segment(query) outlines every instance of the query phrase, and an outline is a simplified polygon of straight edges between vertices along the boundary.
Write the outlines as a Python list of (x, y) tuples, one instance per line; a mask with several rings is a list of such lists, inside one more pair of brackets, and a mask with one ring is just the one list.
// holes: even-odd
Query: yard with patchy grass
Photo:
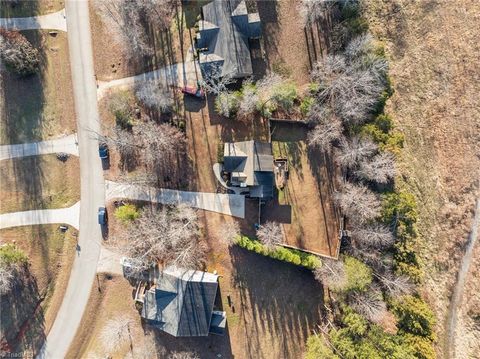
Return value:
[(22, 32), (33, 45), (39, 50), (40, 60), (40, 73), (26, 78), (20, 78), (2, 69), (0, 75), (0, 89), (3, 99), (0, 103), (0, 144), (6, 144), (24, 143), (43, 140), (75, 132), (76, 127), (68, 50), (67, 37), (65, 33), (60, 32), (54, 36), (49, 35), (47, 31), (32, 31)]
[(62, 162), (57, 159), (55, 155), (44, 155), (0, 161), (0, 184), (1, 182), (0, 195), (2, 199), (0, 205), (0, 213), (23, 211), (35, 209), (46, 209), (63, 208), (71, 206), (80, 200), (79, 159), (74, 156), (70, 156), (66, 162)]
[(77, 231), (70, 227), (65, 233), (60, 231), (57, 225), (42, 225), (38, 226), (29, 226), (0, 230), (0, 244), (13, 243), (25, 252), (29, 261), (29, 275), (24, 281), (22, 286), (15, 286), (11, 295), (1, 295), (2, 308), (9, 308), (9, 310), (2, 310), (0, 323), (2, 346), (16, 352), (23, 350), (38, 350), (51, 327), (61, 304), (68, 280), (75, 253)]
[(58, 11), (65, 7), (64, 1), (60, 0), (25, 0), (23, 1), (13, 2), (3, 1), (0, 5), (0, 17), (27, 17), (46, 14)]

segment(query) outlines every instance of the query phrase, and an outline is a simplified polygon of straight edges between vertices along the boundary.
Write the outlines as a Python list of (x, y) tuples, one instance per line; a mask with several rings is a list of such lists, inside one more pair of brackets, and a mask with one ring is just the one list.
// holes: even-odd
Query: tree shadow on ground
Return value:
[[(301, 349), (307, 337), (315, 326), (320, 323), (322, 317), (323, 299), (323, 290), (320, 284), (315, 281), (311, 271), (289, 264), (259, 255), (235, 246), (230, 248), (230, 253), (234, 269), (233, 278), (233, 285), (240, 293), (240, 303), (234, 303), (239, 314), (246, 339), (246, 344), (242, 357), (251, 358), (275, 357), (288, 358), (297, 358), (303, 355)], [(259, 338), (268, 338), (269, 343), (261, 342)]]
[(14, 353), (22, 352), (26, 355), (30, 350), (32, 355), (40, 350), (46, 337), (43, 310), (40, 305), (43, 299), (38, 291), (36, 280), (28, 271), (28, 269), (24, 269), (21, 276), (17, 276), (17, 281), (9, 294), (1, 296), (1, 304), (2, 310), (0, 314), (0, 330), (3, 340), (1, 344), (3, 350), (7, 352)]

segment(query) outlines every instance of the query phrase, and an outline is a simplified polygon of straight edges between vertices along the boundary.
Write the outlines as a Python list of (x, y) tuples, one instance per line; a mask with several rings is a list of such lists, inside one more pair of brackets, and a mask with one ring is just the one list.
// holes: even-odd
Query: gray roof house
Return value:
[(267, 199), (273, 197), (273, 189), (274, 181), (272, 148), (270, 143), (251, 140), (241, 142), (229, 143), (225, 143), (224, 148), (224, 159), (223, 170), (230, 174), (230, 181), (232, 186), (248, 187), (250, 197)]
[(248, 14), (245, 0), (213, 0), (202, 7), (202, 19), (199, 23), (199, 31), (197, 34), (197, 49), (201, 50), (199, 54), (199, 61), (201, 70), (204, 74), (214, 68), (220, 67), (222, 77), (228, 74), (235, 78), (240, 78), (249, 76), (253, 74), (249, 43), (248, 38), (259, 37), (261, 33), (260, 20), (258, 13)]
[(141, 316), (149, 324), (175, 337), (206, 336), (210, 333), (223, 334), (226, 322), (225, 312), (213, 311), (218, 285), (218, 276), (214, 274), (200, 271), (182, 269), (175, 267), (168, 267), (158, 274), (156, 285), (150, 288), (145, 294)]

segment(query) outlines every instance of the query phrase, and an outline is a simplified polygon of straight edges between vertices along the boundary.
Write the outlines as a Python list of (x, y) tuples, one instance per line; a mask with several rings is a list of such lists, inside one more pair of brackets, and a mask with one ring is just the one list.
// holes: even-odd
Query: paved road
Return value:
[(89, 298), (91, 288), (94, 282), (102, 240), (100, 227), (97, 223), (97, 208), (104, 204), (105, 194), (102, 167), (97, 151), (98, 143), (91, 135), (91, 131), (100, 132), (99, 120), (93, 62), (88, 6), (88, 1), (67, 0), (66, 4), (69, 50), (72, 74), (80, 156), (81, 196), (79, 244), (81, 248), (80, 255), (75, 258), (69, 281), (62, 304), (38, 358), (61, 359), (65, 358), (70, 345), (76, 333)]
[(0, 18), (0, 27), (8, 29), (26, 30), (43, 29), (52, 30), (67, 31), (67, 22), (65, 18), (65, 9), (54, 13), (33, 17), (11, 18)]
[(243, 195), (231, 194), (223, 194), (199, 192), (191, 192), (166, 189), (159, 189), (143, 186), (123, 184), (110, 181), (106, 181), (106, 200), (123, 198), (127, 199), (152, 202), (166, 204), (173, 204), (184, 203), (196, 208), (228, 215), (241, 218), (245, 218), (245, 198)]
[(62, 152), (77, 156), (79, 155), (77, 139), (76, 133), (75, 134), (52, 140), (31, 143), (8, 145), (0, 145), (0, 160), (3, 160), (21, 157), (49, 154), (58, 153)]
[(80, 202), (77, 203), (71, 207), (58, 209), (34, 210), (8, 213), (0, 215), (0, 229), (22, 226), (45, 224), (68, 224), (77, 229), (79, 228), (79, 220)]
[(197, 63), (193, 58), (192, 49), (189, 49), (189, 51), (184, 62), (171, 65), (149, 72), (133, 76), (107, 81), (98, 81), (98, 97), (102, 98), (108, 89), (113, 88), (121, 89), (130, 88), (136, 84), (151, 80), (156, 80), (164, 82), (169, 86), (181, 87), (186, 86), (196, 87), (197, 81), (197, 75), (201, 76)]

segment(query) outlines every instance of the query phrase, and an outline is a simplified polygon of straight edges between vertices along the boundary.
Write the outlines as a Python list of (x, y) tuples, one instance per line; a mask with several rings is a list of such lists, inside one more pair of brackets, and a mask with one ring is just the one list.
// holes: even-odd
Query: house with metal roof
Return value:
[(226, 322), (225, 312), (214, 311), (214, 304), (218, 288), (218, 275), (200, 271), (183, 269), (175, 267), (168, 267), (159, 273), (155, 285), (145, 292), (141, 316), (148, 324), (176, 337), (206, 336), (210, 333), (223, 334)]
[(199, 51), (199, 63), (203, 74), (207, 73), (213, 69), (220, 68), (222, 76), (228, 75), (234, 78), (241, 78), (253, 75), (249, 43), (249, 39), (259, 37), (261, 33), (260, 19), (258, 13), (248, 13), (245, 0), (213, 0), (202, 7), (202, 20), (199, 21), (199, 29), (196, 39), (196, 47)]
[(224, 158), (223, 171), (228, 173), (231, 186), (235, 186), (248, 188), (250, 197), (269, 199), (273, 197), (274, 174), (272, 148), (270, 143), (251, 140), (241, 142), (225, 143), (224, 148)]

